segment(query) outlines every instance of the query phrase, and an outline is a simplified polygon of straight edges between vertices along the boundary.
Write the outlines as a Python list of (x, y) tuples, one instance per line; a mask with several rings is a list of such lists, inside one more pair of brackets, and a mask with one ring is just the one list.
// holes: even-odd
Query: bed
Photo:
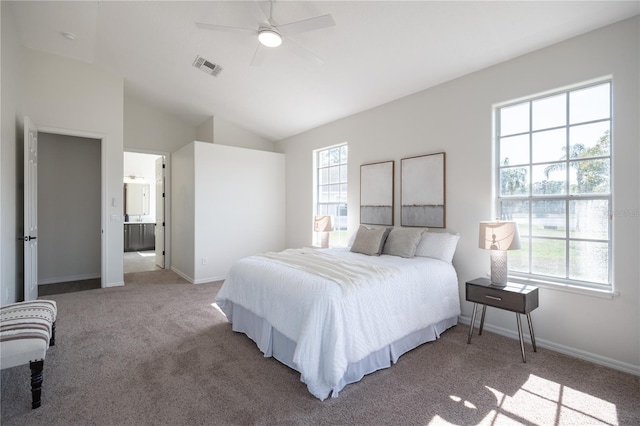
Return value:
[(216, 297), (216, 303), (226, 316), (234, 331), (243, 333), (253, 340), (266, 357), (274, 357), (284, 364), (299, 372), (310, 393), (321, 400), (337, 396), (346, 385), (360, 380), (365, 375), (396, 363), (401, 355), (426, 342), (435, 340), (447, 329), (457, 324), (460, 308), (457, 274), (451, 262), (459, 236), (411, 228), (370, 229), (361, 225), (352, 246), (347, 248), (311, 249), (293, 249), (247, 257), (234, 264)]

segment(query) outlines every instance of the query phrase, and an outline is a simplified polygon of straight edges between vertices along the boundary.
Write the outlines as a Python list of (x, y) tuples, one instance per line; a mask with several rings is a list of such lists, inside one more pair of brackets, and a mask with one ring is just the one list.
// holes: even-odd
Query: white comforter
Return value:
[(384, 267), (386, 278), (375, 278), (357, 286), (355, 291), (345, 292), (342, 286), (336, 282), (310, 272), (257, 256), (242, 259), (233, 266), (216, 298), (216, 302), (232, 323), (230, 303), (238, 304), (264, 319), (296, 344), (293, 361), (311, 393), (323, 401), (336, 387), (346, 371), (349, 363), (355, 362), (413, 332), (460, 314), (457, 275), (452, 265), (435, 259), (420, 257), (406, 259), (394, 256), (373, 257), (352, 253), (347, 249), (328, 249), (323, 251), (347, 260), (351, 259)]

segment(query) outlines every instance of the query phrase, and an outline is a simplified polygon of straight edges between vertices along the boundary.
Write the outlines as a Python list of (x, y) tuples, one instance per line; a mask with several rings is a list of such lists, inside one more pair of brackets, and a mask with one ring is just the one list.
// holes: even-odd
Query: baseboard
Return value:
[[(640, 366), (638, 366), (578, 349), (537, 337), (536, 338), (536, 345), (547, 349), (580, 359), (627, 373), (640, 376)], [(520, 340), (517, 332), (504, 328), (485, 323), (483, 329), (516, 340)], [(461, 315), (458, 322), (469, 325), (471, 321), (470, 317)], [(531, 345), (531, 340), (529, 335), (525, 333), (523, 328), (524, 340)], [(480, 327), (477, 324), (476, 328)]]
[(170, 270), (174, 272), (192, 284), (201, 284), (208, 283), (216, 281), (224, 280), (227, 276), (214, 277), (210, 277), (202, 279), (197, 279), (197, 280), (184, 273), (178, 269), (172, 266)]
[(218, 277), (212, 277), (201, 279), (199, 279), (192, 282), (195, 284), (201, 284), (214, 282), (219, 281), (226, 279), (226, 276), (220, 276)]
[(194, 282), (193, 278), (192, 278), (178, 269), (173, 266), (171, 266), (171, 270), (184, 279), (193, 284)]
[(100, 278), (102, 274), (98, 273), (88, 274), (63, 277), (60, 277), (41, 279), (38, 280), (38, 285), (44, 285), (76, 281), (80, 281), (84, 280)]

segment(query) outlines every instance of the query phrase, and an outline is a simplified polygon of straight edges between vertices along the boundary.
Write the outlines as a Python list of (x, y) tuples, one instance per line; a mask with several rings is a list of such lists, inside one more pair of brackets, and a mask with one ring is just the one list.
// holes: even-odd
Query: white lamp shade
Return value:
[(282, 42), (282, 38), (280, 34), (275, 30), (266, 28), (259, 31), (258, 38), (261, 44), (268, 47), (276, 47), (280, 46)]
[(486, 221), (484, 222), (480, 222), (479, 233), (479, 248), (490, 250), (513, 250), (520, 249), (521, 246), (518, 229), (516, 222), (508, 221)]
[(327, 232), (332, 231), (332, 220), (331, 216), (327, 215), (324, 215), (320, 216), (315, 216), (314, 221), (314, 231), (317, 232)]

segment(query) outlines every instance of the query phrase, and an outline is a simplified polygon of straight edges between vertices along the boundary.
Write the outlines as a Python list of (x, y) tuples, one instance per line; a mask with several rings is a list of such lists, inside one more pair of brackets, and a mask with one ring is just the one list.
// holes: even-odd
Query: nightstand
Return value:
[(508, 310), (516, 313), (518, 331), (522, 356), (522, 360), (526, 363), (526, 357), (522, 329), (520, 314), (525, 314), (527, 318), (532, 344), (534, 352), (537, 352), (534, 333), (530, 313), (532, 311), (538, 307), (538, 288), (533, 286), (508, 282), (506, 286), (502, 287), (492, 285), (490, 279), (484, 278), (478, 278), (466, 282), (466, 300), (474, 303), (472, 316), (468, 338), (468, 344), (471, 343), (478, 303), (483, 305), (479, 332), (480, 336), (482, 333), (487, 306), (495, 307), (501, 309)]

